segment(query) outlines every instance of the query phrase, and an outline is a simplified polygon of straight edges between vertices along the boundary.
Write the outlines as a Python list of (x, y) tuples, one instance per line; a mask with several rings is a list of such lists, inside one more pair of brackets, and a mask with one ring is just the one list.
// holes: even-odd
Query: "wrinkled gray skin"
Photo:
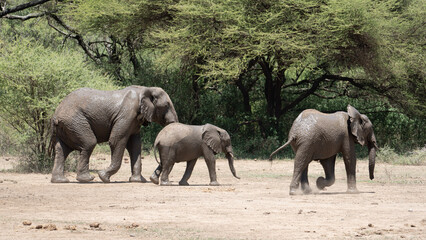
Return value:
[(233, 153), (230, 136), (226, 131), (213, 125), (209, 124), (200, 126), (194, 125), (187, 125), (179, 123), (172, 123), (161, 130), (156, 139), (154, 145), (154, 154), (157, 148), (160, 156), (160, 164), (150, 178), (153, 183), (158, 184), (161, 173), (161, 185), (172, 185), (169, 181), (169, 175), (175, 163), (186, 161), (187, 165), (185, 172), (178, 185), (189, 185), (187, 182), (191, 175), (196, 162), (199, 157), (203, 156), (207, 165), (210, 177), (210, 185), (218, 185), (215, 166), (216, 164), (215, 155), (220, 152), (224, 152), (228, 160), (229, 166), (232, 173), (238, 179), (233, 163)]
[(146, 182), (141, 173), (141, 152), (140, 127), (154, 121), (164, 126), (170, 123), (179, 121), (173, 105), (168, 95), (163, 89), (154, 87), (131, 86), (124, 89), (113, 91), (103, 91), (86, 88), (79, 89), (67, 95), (57, 108), (52, 118), (52, 141), (55, 152), (55, 158), (51, 182), (56, 183), (65, 183), (70, 181), (64, 175), (64, 163), (69, 153), (76, 149), (80, 154), (77, 166), (77, 181), (82, 182), (90, 182), (95, 178), (89, 172), (89, 158), (96, 144), (108, 141), (111, 149), (111, 165), (106, 169), (98, 172), (99, 176), (104, 183), (110, 182), (110, 177), (119, 170), (125, 149), (130, 153), (132, 175), (128, 181), (135, 182)]
[(374, 170), (377, 145), (372, 124), (366, 115), (361, 114), (353, 107), (348, 105), (347, 112), (338, 112), (331, 114), (327, 114), (311, 109), (306, 110), (301, 113), (294, 122), (289, 133), (289, 139), (286, 143), (271, 154), (270, 158), (279, 151), (290, 144), (295, 154), (294, 170), (292, 181), (290, 187), (290, 195), (295, 195), (301, 181), (302, 191), (308, 195), (311, 191), (308, 180), (308, 165), (313, 160), (319, 160), (324, 169), (325, 177), (319, 177), (316, 182), (317, 187), (321, 190), (328, 186), (334, 185), (335, 179), (335, 162), (337, 153), (342, 153), (345, 165), (347, 175), (348, 193), (357, 193), (356, 182), (356, 167), (355, 144), (367, 145), (369, 152), (369, 171), (370, 179), (374, 179)]

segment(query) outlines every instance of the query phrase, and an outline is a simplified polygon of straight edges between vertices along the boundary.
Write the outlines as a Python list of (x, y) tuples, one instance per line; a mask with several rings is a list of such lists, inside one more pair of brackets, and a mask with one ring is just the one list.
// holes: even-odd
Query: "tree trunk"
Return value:
[(265, 79), (264, 91), (267, 104), (267, 115), (270, 117), (274, 116), (274, 107), (275, 103), (274, 90), (273, 78), (272, 73), (272, 67), (267, 63), (265, 59), (260, 59), (259, 63), (262, 69)]
[(251, 113), (251, 111), (250, 98), (248, 89), (245, 87), (242, 81), (242, 77), (241, 74), (236, 82), (236, 84), (238, 88), (242, 94), (243, 98), (244, 110), (246, 113)]

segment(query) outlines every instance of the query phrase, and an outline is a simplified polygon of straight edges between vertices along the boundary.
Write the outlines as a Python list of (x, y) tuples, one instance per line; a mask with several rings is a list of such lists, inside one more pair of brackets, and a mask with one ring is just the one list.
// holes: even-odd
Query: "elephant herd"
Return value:
[[(234, 157), (230, 137), (226, 130), (210, 124), (198, 126), (179, 123), (177, 114), (170, 98), (163, 89), (156, 87), (132, 86), (119, 90), (109, 91), (81, 88), (67, 95), (59, 105), (52, 117), (52, 144), (55, 155), (51, 183), (65, 183), (69, 182), (64, 173), (65, 160), (72, 151), (76, 150), (80, 152), (77, 167), (77, 180), (82, 183), (91, 181), (95, 178), (89, 172), (89, 158), (97, 143), (108, 142), (111, 149), (111, 163), (106, 169), (98, 171), (99, 178), (106, 183), (110, 182), (110, 177), (119, 170), (125, 149), (129, 152), (131, 167), (130, 182), (147, 182), (141, 174), (141, 146), (140, 127), (155, 122), (165, 127), (159, 132), (154, 144), (154, 154), (157, 161), (156, 150), (159, 154), (159, 165), (150, 178), (152, 183), (164, 185), (170, 185), (168, 177), (175, 163), (185, 161), (187, 166), (179, 185), (187, 185), (197, 159), (202, 155), (205, 159), (210, 177), (210, 185), (218, 185), (215, 167), (215, 154), (223, 152), (228, 160), (229, 166), (234, 177), (238, 178), (234, 166)], [(292, 124), (287, 142), (271, 154), (269, 158), (290, 144), (295, 154), (293, 177), (290, 186), (290, 195), (296, 194), (300, 184), (304, 194), (309, 194), (311, 190), (308, 180), (308, 165), (313, 160), (319, 161), (324, 169), (325, 177), (319, 177), (316, 182), (318, 189), (333, 185), (335, 178), (334, 168), (337, 153), (342, 153), (347, 175), (348, 192), (356, 194), (356, 167), (355, 144), (366, 145), (369, 150), (369, 169), (370, 179), (374, 178), (375, 154), (377, 146), (372, 124), (366, 115), (361, 114), (353, 107), (348, 105), (347, 112), (339, 112), (328, 114), (310, 109), (302, 111)]]

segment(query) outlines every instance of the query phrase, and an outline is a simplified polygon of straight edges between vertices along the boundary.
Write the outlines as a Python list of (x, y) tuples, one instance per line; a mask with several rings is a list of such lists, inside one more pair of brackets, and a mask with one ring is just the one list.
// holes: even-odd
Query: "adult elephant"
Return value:
[(311, 192), (308, 180), (308, 165), (313, 160), (319, 160), (324, 169), (325, 177), (319, 177), (316, 182), (318, 189), (323, 189), (327, 186), (331, 186), (335, 181), (335, 162), (337, 153), (342, 153), (345, 165), (347, 175), (348, 193), (357, 193), (356, 182), (356, 165), (355, 144), (367, 145), (369, 152), (369, 173), (370, 179), (374, 178), (375, 159), (377, 146), (372, 124), (366, 115), (361, 114), (353, 107), (348, 104), (347, 112), (338, 112), (330, 114), (326, 114), (312, 109), (304, 110), (295, 120), (289, 133), (289, 138), (287, 142), (276, 150), (270, 155), (270, 159), (278, 152), (290, 144), (295, 154), (294, 170), (292, 181), (290, 187), (290, 195), (296, 194), (300, 181), (303, 192), (306, 194)]
[(140, 127), (154, 121), (164, 126), (170, 123), (178, 122), (178, 118), (172, 102), (167, 94), (163, 89), (155, 87), (131, 86), (120, 90), (110, 91), (103, 91), (86, 88), (79, 89), (66, 96), (57, 108), (52, 118), (52, 143), (55, 153), (55, 157), (51, 183), (65, 183), (70, 181), (64, 175), (64, 163), (69, 153), (75, 150), (81, 151), (77, 166), (77, 181), (82, 182), (90, 182), (95, 178), (89, 172), (89, 158), (96, 144), (108, 141), (111, 149), (111, 164), (107, 169), (97, 172), (102, 182), (110, 182), (110, 177), (119, 170), (125, 149), (129, 151), (132, 175), (128, 181), (135, 182), (146, 182), (141, 173), (141, 152)]

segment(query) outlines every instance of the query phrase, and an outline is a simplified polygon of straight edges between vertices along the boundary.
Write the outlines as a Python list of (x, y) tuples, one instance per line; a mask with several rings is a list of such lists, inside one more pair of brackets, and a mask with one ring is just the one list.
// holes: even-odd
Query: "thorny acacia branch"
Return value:
[(29, 8), (46, 3), (47, 2), (52, 1), (50, 0), (33, 0), (33, 1), (9, 8), (6, 8), (5, 5), (6, 1), (1, 1), (2, 4), (0, 4), (0, 18), (4, 18), (3, 17), (11, 19), (16, 19), (25, 20), (36, 17), (34, 16), (39, 14), (30, 14), (26, 16), (10, 16), (8, 17), (9, 14), (21, 11), (22, 10)]

